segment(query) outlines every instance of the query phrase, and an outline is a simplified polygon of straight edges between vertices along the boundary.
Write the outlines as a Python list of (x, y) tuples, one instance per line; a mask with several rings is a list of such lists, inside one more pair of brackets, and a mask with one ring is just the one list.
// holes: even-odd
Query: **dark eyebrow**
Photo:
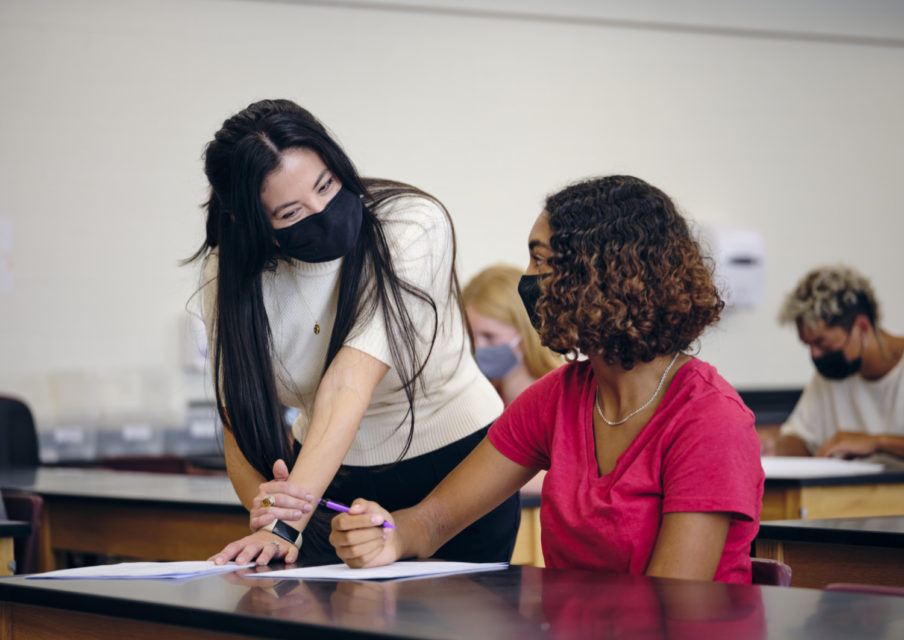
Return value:
[(549, 245), (538, 240), (530, 240), (528, 246), (530, 251), (531, 251), (538, 247), (549, 248)]

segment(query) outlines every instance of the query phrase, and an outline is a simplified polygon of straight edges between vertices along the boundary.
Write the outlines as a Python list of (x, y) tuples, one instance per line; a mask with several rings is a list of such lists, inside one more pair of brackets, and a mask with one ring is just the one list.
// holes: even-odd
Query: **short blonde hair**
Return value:
[(840, 326), (847, 331), (851, 328), (855, 318), (859, 315), (865, 315), (875, 327), (879, 319), (879, 310), (875, 295), (869, 280), (854, 270), (844, 265), (832, 265), (817, 268), (807, 273), (787, 296), (778, 316), (779, 322), (783, 324), (792, 322), (812, 327), (822, 321), (828, 326)]
[(537, 332), (531, 323), (518, 292), (518, 284), (523, 271), (515, 266), (500, 264), (487, 267), (472, 278), (463, 289), (462, 296), (464, 305), (479, 313), (517, 329), (525, 366), (532, 377), (539, 378), (563, 363), (563, 359), (554, 352), (542, 345)]

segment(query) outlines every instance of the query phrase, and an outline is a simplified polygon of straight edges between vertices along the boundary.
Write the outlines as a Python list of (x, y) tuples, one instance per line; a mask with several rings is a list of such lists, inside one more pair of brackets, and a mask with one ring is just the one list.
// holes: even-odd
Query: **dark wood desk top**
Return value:
[(180, 582), (152, 581), (73, 581), (27, 580), (21, 577), (0, 578), (0, 600), (155, 622), (165, 622), (186, 627), (271, 638), (326, 637), (467, 638), (663, 638), (790, 638), (822, 640), (856, 637), (899, 638), (904, 622), (904, 598), (801, 589), (653, 579), (643, 577), (513, 566), (501, 571), (398, 582), (281, 581), (242, 577), (243, 571)]
[(30, 491), (43, 496), (68, 497), (97, 500), (161, 503), (178, 506), (202, 507), (208, 510), (230, 510), (243, 509), (228, 478), (224, 476), (211, 476), (149, 473), (80, 468), (48, 467), (40, 467), (32, 469), (14, 469), (0, 470), (0, 488)]
[(0, 519), (0, 537), (6, 538), (25, 537), (31, 534), (31, 526), (28, 522), (14, 521)]
[(884, 516), (880, 517), (841, 518), (802, 520), (789, 520), (762, 522), (756, 539), (872, 546), (881, 546), (904, 548), (904, 516)]

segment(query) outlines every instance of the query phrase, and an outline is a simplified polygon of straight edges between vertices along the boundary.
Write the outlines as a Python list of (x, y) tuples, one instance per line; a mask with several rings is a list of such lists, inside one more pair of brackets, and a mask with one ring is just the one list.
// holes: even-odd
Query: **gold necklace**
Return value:
[(595, 407), (597, 412), (604, 422), (611, 426), (616, 426), (626, 422), (635, 415), (639, 413), (649, 406), (658, 395), (662, 388), (668, 373), (674, 364), (680, 352), (676, 352), (663, 373), (658, 385), (652, 396), (641, 406), (620, 420), (611, 421), (604, 416), (599, 403), (599, 389), (598, 385), (595, 394)]
[(310, 306), (309, 306), (298, 282), (297, 274), (293, 266), (293, 281), (300, 298), (302, 301), (307, 311), (314, 323), (313, 333), (316, 335), (320, 333), (320, 326), (318, 321), (312, 312)]

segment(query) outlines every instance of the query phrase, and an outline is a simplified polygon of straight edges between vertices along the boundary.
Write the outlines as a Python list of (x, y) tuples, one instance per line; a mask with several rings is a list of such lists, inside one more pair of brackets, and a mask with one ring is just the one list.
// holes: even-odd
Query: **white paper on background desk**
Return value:
[(218, 573), (228, 572), (243, 568), (254, 566), (254, 563), (239, 565), (228, 563), (224, 565), (218, 565), (210, 561), (182, 561), (178, 562), (130, 562), (59, 570), (24, 576), (28, 579), (180, 579)]
[(506, 568), (509, 563), (480, 563), (432, 561), (397, 562), (380, 567), (366, 568), (351, 568), (344, 564), (338, 564), (280, 570), (250, 574), (243, 577), (280, 578), (290, 578), (314, 580), (387, 580), (409, 578), (422, 578), (454, 574), (497, 570)]
[(834, 458), (798, 457), (789, 457), (772, 456), (761, 458), (762, 465), (766, 478), (791, 478), (795, 479), (821, 477), (831, 477), (870, 474), (882, 472), (884, 468), (882, 464)]

